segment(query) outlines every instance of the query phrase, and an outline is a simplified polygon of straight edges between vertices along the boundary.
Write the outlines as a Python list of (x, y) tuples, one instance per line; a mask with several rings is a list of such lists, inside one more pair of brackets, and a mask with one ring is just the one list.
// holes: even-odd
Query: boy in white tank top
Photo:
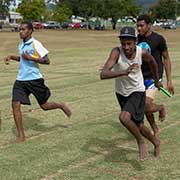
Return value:
[(119, 36), (121, 44), (119, 47), (115, 47), (111, 52), (109, 57), (102, 69), (100, 76), (101, 79), (108, 79), (115, 78), (115, 90), (117, 98), (121, 108), (121, 112), (119, 118), (121, 122), (129, 131), (135, 138), (137, 142), (139, 151), (139, 156), (140, 160), (146, 159), (148, 153), (146, 145), (144, 141), (144, 137), (150, 141), (154, 146), (154, 156), (158, 157), (160, 153), (160, 142), (150, 131), (143, 123), (145, 107), (145, 90), (141, 68), (142, 61), (146, 61), (149, 65), (154, 76), (155, 84), (159, 90), (160, 84), (158, 80), (158, 76), (157, 65), (153, 57), (149, 54), (143, 49), (137, 46), (136, 45), (136, 38), (135, 29), (131, 27), (122, 28)]

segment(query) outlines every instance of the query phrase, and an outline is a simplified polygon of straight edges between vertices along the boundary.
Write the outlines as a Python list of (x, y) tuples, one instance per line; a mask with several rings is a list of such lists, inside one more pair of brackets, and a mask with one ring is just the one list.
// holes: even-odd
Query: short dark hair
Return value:
[(34, 28), (33, 30), (33, 26), (31, 22), (25, 21), (20, 24), (24, 24), (28, 26), (27, 27), (30, 31), (31, 29), (33, 33)]
[(140, 21), (144, 20), (146, 24), (148, 24), (152, 23), (152, 21), (150, 17), (151, 16), (149, 16), (145, 14), (142, 15), (141, 15), (137, 18), (137, 22)]

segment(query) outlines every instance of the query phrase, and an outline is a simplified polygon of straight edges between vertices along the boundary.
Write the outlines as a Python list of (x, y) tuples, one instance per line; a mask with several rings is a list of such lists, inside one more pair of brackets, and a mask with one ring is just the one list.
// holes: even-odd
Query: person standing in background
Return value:
[[(147, 15), (140, 15), (137, 19), (138, 42), (138, 43), (141, 47), (145, 46), (149, 51), (156, 61), (158, 65), (158, 69), (159, 81), (163, 82), (162, 81), (163, 75), (163, 70), (165, 69), (166, 78), (167, 82), (167, 89), (170, 93), (174, 94), (174, 88), (172, 83), (171, 74), (171, 63), (169, 55), (167, 46), (166, 41), (163, 36), (156, 33), (152, 31), (152, 26), (150, 17)], [(155, 104), (154, 101), (155, 96), (157, 89), (154, 84), (153, 74), (152, 73), (147, 63), (143, 61), (142, 66), (142, 71), (144, 79), (144, 83), (146, 88), (146, 107), (145, 114), (148, 121), (153, 131), (155, 136), (159, 134), (159, 130), (155, 121), (154, 114), (155, 112), (159, 112), (159, 119), (160, 121), (164, 121), (166, 116), (166, 112), (165, 107), (163, 104)]]

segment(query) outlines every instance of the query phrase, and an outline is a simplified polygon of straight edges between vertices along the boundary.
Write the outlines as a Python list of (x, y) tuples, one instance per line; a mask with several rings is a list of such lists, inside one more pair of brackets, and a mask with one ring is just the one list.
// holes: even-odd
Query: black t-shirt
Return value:
[[(155, 59), (158, 65), (158, 70), (159, 78), (162, 78), (163, 74), (163, 70), (162, 53), (163, 51), (167, 50), (166, 39), (165, 41), (164, 37), (154, 32), (152, 32), (151, 35), (150, 35), (147, 37), (139, 35), (138, 36), (138, 44), (142, 42), (145, 42), (150, 46), (151, 50), (151, 54)], [(142, 71), (144, 79), (152, 79), (153, 77), (153, 75), (149, 67), (148, 63), (144, 62), (142, 64)]]

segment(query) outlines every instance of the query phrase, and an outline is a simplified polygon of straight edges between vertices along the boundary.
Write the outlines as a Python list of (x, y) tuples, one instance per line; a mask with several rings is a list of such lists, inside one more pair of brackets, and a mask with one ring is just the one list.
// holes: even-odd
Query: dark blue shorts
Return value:
[(40, 78), (42, 79), (31, 80), (27, 81), (20, 81), (16, 80), (13, 87), (12, 98), (12, 100), (13, 102), (18, 101), (22, 103), (20, 104), (31, 105), (29, 97), (31, 93), (32, 94), (33, 94), (40, 105), (41, 105), (47, 102), (47, 101), (50, 96), (50, 91), (48, 87), (44, 85), (44, 79)]
[(140, 123), (142, 123), (144, 118), (145, 106), (145, 99), (146, 97), (145, 92), (133, 92), (133, 93), (126, 97), (121, 95), (118, 93), (116, 93), (116, 96), (120, 105), (122, 111), (125, 111), (130, 113), (133, 121), (137, 124)]

